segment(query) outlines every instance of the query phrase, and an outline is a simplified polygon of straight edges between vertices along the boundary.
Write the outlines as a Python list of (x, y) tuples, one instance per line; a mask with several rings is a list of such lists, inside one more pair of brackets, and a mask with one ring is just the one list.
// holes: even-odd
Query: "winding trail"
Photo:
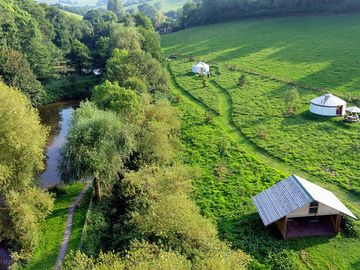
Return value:
[(91, 182), (92, 181), (88, 182), (84, 188), (79, 194), (71, 205), (68, 209), (68, 216), (63, 239), (59, 253), (57, 261), (55, 266), (55, 270), (59, 270), (62, 263), (65, 257), (67, 251), (72, 229), (73, 219), (74, 213), (76, 208), (80, 203), (85, 194), (91, 186)]
[[(270, 155), (247, 138), (235, 124), (232, 119), (232, 100), (228, 92), (223, 88), (212, 78), (209, 82), (218, 95), (219, 107), (220, 113), (214, 116), (214, 122), (218, 124), (235, 142), (241, 144), (241, 148), (256, 158), (262, 163), (286, 174), (287, 175), (296, 174), (304, 178), (310, 179), (314, 182), (330, 190), (334, 191), (339, 198), (351, 202), (352, 207), (360, 208), (360, 203), (359, 196), (352, 192), (343, 189), (334, 184), (320, 180), (320, 179), (300, 169), (285, 163), (282, 161)], [(176, 79), (169, 64), (168, 70), (169, 69), (171, 77), (171, 83), (174, 92), (186, 98), (194, 105), (204, 111), (209, 111), (209, 108), (200, 100), (187, 91), (176, 82)]]

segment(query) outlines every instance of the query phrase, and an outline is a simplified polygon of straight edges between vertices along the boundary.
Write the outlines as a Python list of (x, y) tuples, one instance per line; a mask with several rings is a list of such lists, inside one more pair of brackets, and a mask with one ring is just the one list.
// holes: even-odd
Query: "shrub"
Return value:
[(246, 81), (246, 76), (243, 72), (243, 75), (242, 73), (238, 80), (238, 85), (241, 87), (245, 85)]
[(292, 270), (296, 269), (298, 270), (303, 269), (303, 268), (298, 259), (298, 254), (296, 253), (297, 252), (284, 250), (278, 253), (270, 253), (269, 255), (269, 259), (270, 261), (273, 265), (273, 269), (276, 270)]

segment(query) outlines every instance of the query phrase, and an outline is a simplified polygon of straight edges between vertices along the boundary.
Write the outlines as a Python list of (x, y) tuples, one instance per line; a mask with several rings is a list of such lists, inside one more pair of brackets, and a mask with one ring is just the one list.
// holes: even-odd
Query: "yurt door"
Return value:
[(337, 116), (342, 116), (343, 108), (343, 106), (338, 106), (336, 110), (336, 112)]
[(202, 66), (200, 69), (200, 75), (203, 76), (203, 74), (204, 68)]

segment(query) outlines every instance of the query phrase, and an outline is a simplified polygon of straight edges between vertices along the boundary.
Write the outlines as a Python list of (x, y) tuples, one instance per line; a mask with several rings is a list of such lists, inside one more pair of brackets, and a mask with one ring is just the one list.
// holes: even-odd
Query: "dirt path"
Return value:
[(64, 236), (59, 253), (57, 261), (55, 266), (55, 270), (59, 270), (62, 263), (65, 257), (67, 251), (72, 229), (73, 219), (74, 213), (76, 208), (80, 203), (84, 195), (90, 187), (92, 182), (88, 182), (84, 188), (80, 193), (75, 200), (71, 205), (68, 210), (68, 215)]
[[(360, 204), (359, 196), (351, 192), (345, 190), (337, 186), (337, 185), (322, 181), (316, 177), (300, 169), (287, 164), (280, 160), (270, 155), (260, 148), (246, 137), (237, 126), (235, 126), (232, 120), (232, 101), (230, 96), (227, 91), (220, 86), (217, 82), (212, 79), (210, 82), (213, 88), (216, 92), (218, 96), (220, 115), (214, 117), (214, 121), (235, 141), (241, 144), (242, 149), (254, 156), (257, 159), (268, 166), (283, 172), (289, 175), (296, 174), (306, 179), (306, 178), (336, 193), (338, 197), (350, 203), (359, 210)], [(195, 97), (189, 92), (182, 88), (177, 86), (177, 84), (174, 76), (170, 71), (174, 91), (184, 97), (196, 106), (208, 112), (208, 107)]]

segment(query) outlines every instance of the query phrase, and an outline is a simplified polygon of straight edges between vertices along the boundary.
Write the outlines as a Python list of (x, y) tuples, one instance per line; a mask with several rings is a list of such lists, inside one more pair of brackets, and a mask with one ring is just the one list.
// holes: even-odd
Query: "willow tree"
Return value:
[(64, 149), (63, 154), (62, 169), (68, 172), (70, 176), (79, 180), (81, 179), (92, 178), (95, 192), (95, 199), (100, 201), (101, 197), (100, 185), (110, 183), (122, 169), (125, 162), (133, 151), (135, 143), (132, 128), (130, 125), (123, 123), (115, 113), (101, 110), (94, 104), (90, 102), (81, 103), (81, 107), (75, 112), (72, 127), (69, 132), (67, 139), (68, 141)]

